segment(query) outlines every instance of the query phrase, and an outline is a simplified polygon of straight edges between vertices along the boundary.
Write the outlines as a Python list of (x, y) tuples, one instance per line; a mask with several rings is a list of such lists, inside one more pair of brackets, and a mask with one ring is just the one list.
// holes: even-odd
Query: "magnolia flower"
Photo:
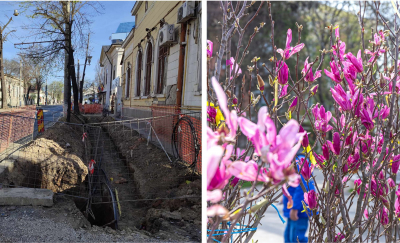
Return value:
[(292, 30), (290, 29), (288, 29), (287, 33), (286, 46), (285, 50), (280, 49), (277, 49), (277, 52), (280, 53), (284, 60), (285, 60), (289, 59), (292, 55), (298, 52), (304, 47), (304, 43), (302, 43), (293, 47), (290, 46), (292, 39)]
[(312, 163), (311, 166), (305, 158), (301, 158), (301, 161), (299, 165), (299, 168), (301, 168), (301, 170), (300, 172), (303, 177), (306, 181), (309, 181), (312, 176), (313, 168), (314, 170), (314, 166)]
[(344, 68), (344, 75), (349, 86), (350, 91), (352, 95), (356, 92), (355, 91), (356, 86), (354, 84), (355, 79), (356, 81), (357, 76), (357, 72), (356, 68), (351, 62), (345, 61), (343, 62)]
[(347, 92), (346, 93), (340, 84), (337, 84), (334, 89), (330, 88), (331, 92), (332, 92), (332, 96), (336, 102), (339, 106), (341, 111), (347, 111), (351, 110), (354, 106), (354, 102), (355, 104), (358, 99), (359, 91), (358, 89), (352, 96), (351, 93), (349, 91)]
[(317, 93), (318, 88), (318, 84), (314, 86), (310, 89), (310, 93), (312, 97), (314, 95)]
[(296, 98), (294, 99), (289, 107), (288, 111), (293, 112), (295, 109), (297, 105), (298, 97), (294, 97)]
[(212, 191), (207, 191), (207, 201), (210, 201), (211, 203), (215, 203), (219, 202), (222, 198), (222, 191), (220, 190), (216, 190)]
[(335, 82), (338, 83), (339, 83), (343, 80), (341, 80), (340, 71), (337, 66), (335, 62), (333, 61), (330, 62), (331, 72), (327, 71), (329, 70), (324, 69), (325, 74)]
[[(304, 148), (307, 148), (309, 144), (309, 141), (307, 133), (306, 132), (303, 138), (302, 145)], [(304, 128), (300, 125), (299, 131), (300, 133), (304, 133), (305, 132)]]
[(279, 98), (281, 98), (287, 95), (287, 91), (288, 85), (284, 85), (284, 86), (279, 85), (280, 87), (280, 91), (281, 89), (280, 93)]
[(373, 99), (372, 98), (368, 98), (360, 114), (362, 124), (369, 130), (373, 129), (374, 128), (374, 124), (373, 119), (374, 119), (379, 116), (379, 118), (384, 119), (388, 117), (390, 110), (386, 105), (382, 107), (381, 111), (379, 113), (377, 110)]
[(265, 83), (262, 78), (259, 74), (257, 74), (257, 78), (259, 90), (262, 92), (263, 92), (265, 87)]
[(258, 167), (257, 163), (252, 160), (248, 162), (236, 161), (231, 164), (228, 169), (229, 172), (236, 177), (242, 180), (247, 181), (256, 181), (269, 182), (269, 178), (266, 175), (266, 169), (261, 167), (260, 172), (258, 178), (257, 175), (259, 167)]
[(385, 52), (385, 50), (384, 49), (380, 49), (374, 52), (369, 51), (371, 50), (366, 49), (365, 52), (365, 54), (371, 55), (370, 60), (369, 58), (368, 62), (373, 63), (375, 59), (376, 56), (376, 60), (380, 55), (380, 54)]
[(380, 210), (377, 216), (380, 220), (381, 224), (385, 226), (386, 225), (389, 223), (388, 210), (386, 207), (382, 207), (384, 208)]
[(394, 188), (396, 185), (392, 178), (388, 178), (388, 180), (387, 181), (390, 188)]
[(400, 155), (396, 155), (395, 157), (394, 155), (393, 161), (391, 163), (391, 169), (393, 174), (397, 174), (398, 170), (399, 170), (400, 162)]
[(226, 65), (230, 67), (230, 72), (231, 78), (229, 79), (231, 79), (235, 78), (231, 75), (234, 75), (236, 72), (236, 76), (237, 76), (242, 73), (242, 70), (240, 69), (238, 64), (236, 63), (234, 58), (232, 57), (228, 60), (226, 60)]
[(333, 242), (338, 242), (345, 238), (345, 235), (344, 235), (340, 233), (336, 234)]
[(215, 77), (212, 77), (211, 81), (216, 95), (218, 100), (219, 106), (225, 117), (225, 122), (229, 130), (228, 134), (225, 134), (224, 139), (227, 141), (234, 141), (235, 137), (236, 137), (237, 125), (237, 114), (235, 110), (229, 111), (228, 107), (227, 106), (227, 99), (226, 95), (218, 81), (217, 81)]
[(325, 112), (325, 108), (321, 105), (319, 109), (318, 105), (318, 103), (312, 110), (315, 120), (315, 129), (323, 133), (323, 135), (327, 132), (333, 129), (333, 127), (332, 126), (328, 124), (330, 120), (332, 117), (331, 111)]
[(359, 50), (357, 54), (357, 58), (350, 52), (346, 54), (347, 59), (353, 64), (356, 69), (358, 73), (362, 73), (363, 71), (363, 65), (362, 61), (361, 50)]
[(214, 146), (210, 148), (209, 147), (206, 157), (205, 162), (206, 160), (207, 176), (207, 186), (209, 185), (215, 174), (219, 166), (219, 163), (223, 155), (224, 151), (225, 150), (221, 147), (223, 146)]
[(209, 40), (207, 40), (207, 59), (208, 59), (212, 58), (213, 50), (213, 42)]
[(367, 209), (365, 209), (363, 214), (366, 219), (370, 218), (369, 217), (369, 214)]
[(207, 106), (207, 112), (208, 118), (207, 116), (207, 121), (214, 123), (216, 123), (215, 119), (217, 114), (217, 112), (215, 108), (211, 106)]
[(398, 196), (395, 202), (395, 213), (396, 217), (400, 217), (400, 199)]
[(286, 63), (282, 61), (278, 61), (276, 64), (277, 67), (276, 67), (278, 83), (282, 85), (286, 85), (288, 81), (289, 70), (287, 65)]
[(255, 155), (261, 156), (262, 161), (269, 164), (268, 177), (273, 179), (274, 182), (278, 182), (284, 179), (289, 179), (289, 185), (298, 185), (298, 176), (292, 167), (291, 169), (291, 162), (300, 147), (302, 139), (305, 133), (299, 133), (299, 125), (296, 120), (291, 120), (283, 126), (278, 135), (277, 134), (275, 125), (267, 112), (267, 107), (263, 106), (259, 111), (258, 116), (258, 123), (256, 124), (243, 117), (238, 118), (239, 125), (243, 134), (253, 143)]
[(377, 33), (374, 34), (374, 39), (375, 40), (371, 41), (368, 42), (372, 43), (377, 46), (381, 45), (382, 43), (385, 39), (384, 34), (383, 36), (383, 31), (381, 30), (380, 29), (379, 34)]
[(335, 132), (333, 135), (332, 143), (331, 141), (326, 141), (328, 145), (332, 152), (339, 156), (340, 152), (341, 146), (342, 143), (340, 139), (340, 136), (338, 132)]
[(229, 211), (224, 207), (218, 204), (216, 204), (207, 208), (207, 217), (212, 217), (217, 216), (225, 218), (229, 216), (228, 215)]
[(321, 77), (321, 70), (316, 71), (314, 77), (312, 70), (312, 65), (308, 63), (308, 58), (310, 57), (307, 57), (306, 61), (305, 59), (304, 67), (301, 73), (302, 73), (303, 76), (305, 76), (304, 79), (306, 82), (314, 82), (317, 78)]
[(360, 186), (362, 183), (361, 179), (356, 179), (354, 182), (355, 189), (356, 189), (358, 194), (359, 194), (361, 189)]
[(304, 200), (306, 204), (307, 202), (308, 207), (312, 210), (318, 208), (317, 197), (317, 195), (315, 191), (314, 190), (310, 190), (308, 193), (304, 193)]

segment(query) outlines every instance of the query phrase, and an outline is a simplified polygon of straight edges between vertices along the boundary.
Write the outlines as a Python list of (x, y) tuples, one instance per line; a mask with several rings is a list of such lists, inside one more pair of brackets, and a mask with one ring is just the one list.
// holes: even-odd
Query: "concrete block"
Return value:
[(32, 205), (33, 206), (53, 206), (53, 195), (54, 193), (50, 190), (46, 189), (30, 188), (4, 188), (0, 190), (0, 205), (5, 206), (9, 205), (26, 206)]

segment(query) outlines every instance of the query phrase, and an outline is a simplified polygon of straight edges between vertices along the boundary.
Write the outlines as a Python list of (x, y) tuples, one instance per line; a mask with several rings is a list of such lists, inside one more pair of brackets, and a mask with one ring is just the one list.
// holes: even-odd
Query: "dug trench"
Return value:
[[(119, 206), (118, 211), (119, 219), (117, 232), (123, 232), (134, 231), (159, 240), (174, 241), (197, 242), (201, 240), (201, 183), (200, 176), (195, 174), (191, 169), (184, 165), (172, 165), (162, 150), (146, 141), (136, 132), (116, 123), (110, 117), (104, 118), (93, 116), (89, 117), (74, 117), (73, 123), (88, 124), (102, 122), (99, 126), (97, 136), (91, 130), (83, 144), (82, 139), (83, 127), (66, 124), (56, 124), (20, 151), (31, 152), (28, 159), (21, 155), (25, 153), (10, 158), (14, 164), (12, 172), (8, 172), (3, 185), (47, 188), (59, 193), (71, 196), (76, 206), (84, 214), (86, 210), (86, 200), (80, 199), (78, 195), (84, 195), (88, 188), (88, 169), (84, 162), (96, 158), (106, 173), (114, 194), (118, 195)], [(85, 214), (92, 227), (115, 228), (112, 203), (103, 203), (111, 201), (109, 193), (105, 189), (101, 198), (93, 198), (91, 207), (94, 217), (89, 214)], [(37, 160), (33, 154), (37, 154)]]

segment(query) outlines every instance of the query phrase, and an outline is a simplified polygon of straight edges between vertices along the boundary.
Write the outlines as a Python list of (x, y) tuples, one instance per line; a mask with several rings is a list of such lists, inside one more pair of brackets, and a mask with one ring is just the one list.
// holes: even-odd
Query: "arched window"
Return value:
[(137, 62), (136, 79), (136, 96), (140, 96), (141, 92), (141, 80), (142, 62), (142, 52), (140, 49), (138, 52)]
[(146, 54), (146, 71), (145, 76), (146, 74), (144, 90), (144, 95), (149, 95), (150, 93), (150, 85), (151, 75), (152, 57), (152, 44), (149, 40), (147, 47)]
[(166, 75), (166, 71), (167, 61), (168, 51), (166, 46), (161, 46), (160, 48), (159, 46), (158, 61), (158, 70), (156, 86), (156, 94), (162, 94), (163, 92), (163, 88), (165, 83)]
[(128, 63), (128, 67), (126, 71), (126, 88), (125, 86), (126, 92), (125, 91), (126, 98), (129, 98), (130, 94), (130, 90), (131, 76), (131, 67), (130, 63)]

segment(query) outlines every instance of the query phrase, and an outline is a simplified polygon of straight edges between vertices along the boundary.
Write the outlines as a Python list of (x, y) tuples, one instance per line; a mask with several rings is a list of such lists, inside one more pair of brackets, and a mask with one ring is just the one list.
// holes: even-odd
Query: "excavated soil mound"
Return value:
[(79, 196), (80, 188), (88, 173), (88, 169), (82, 159), (85, 158), (85, 145), (90, 147), (90, 143), (86, 141), (84, 145), (82, 141), (82, 135), (78, 132), (80, 127), (59, 123), (48, 129), (36, 139), (25, 146), (10, 156), (7, 162), (11, 164), (8, 168), (7, 174), (4, 178), (3, 185), (8, 185), (49, 189), (57, 193), (78, 188), (75, 194)]

